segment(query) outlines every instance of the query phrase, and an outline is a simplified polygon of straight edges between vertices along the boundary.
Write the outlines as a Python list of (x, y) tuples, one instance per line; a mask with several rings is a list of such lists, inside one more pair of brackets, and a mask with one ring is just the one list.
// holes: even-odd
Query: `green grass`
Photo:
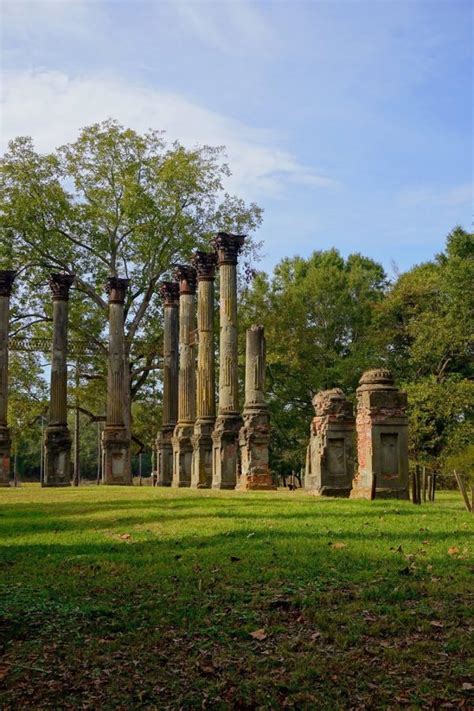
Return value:
[[(0, 490), (0, 631), (4, 644), (0, 673), (1, 709), (37, 708), (286, 709), (438, 708), (449, 702), (456, 708), (469, 708), (469, 628), (472, 624), (469, 545), (472, 541), (472, 517), (464, 511), (458, 493), (440, 493), (436, 503), (415, 507), (409, 502), (320, 500), (300, 492), (246, 493), (110, 487), (46, 490), (28, 484), (18, 490)], [(250, 633), (264, 629), (264, 639), (254, 639)]]

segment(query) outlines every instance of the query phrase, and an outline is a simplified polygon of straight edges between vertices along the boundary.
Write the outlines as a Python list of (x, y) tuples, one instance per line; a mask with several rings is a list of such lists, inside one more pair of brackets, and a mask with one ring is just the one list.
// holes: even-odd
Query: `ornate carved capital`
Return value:
[(175, 306), (179, 304), (179, 282), (163, 281), (159, 286), (159, 292), (164, 302), (164, 307), (170, 307)]
[(174, 275), (179, 283), (179, 289), (181, 295), (189, 294), (194, 295), (196, 291), (196, 285), (197, 277), (196, 270), (193, 266), (179, 264), (175, 266), (175, 270)]
[(106, 285), (106, 292), (109, 296), (109, 303), (124, 304), (126, 292), (129, 284), (129, 279), (116, 277), (108, 277)]
[(52, 273), (49, 278), (49, 284), (52, 291), (53, 301), (68, 301), (70, 288), (74, 280), (74, 275), (62, 273)]
[(0, 270), (0, 296), (7, 297), (11, 295), (13, 283), (17, 273), (13, 270)]
[(360, 379), (358, 391), (373, 390), (392, 390), (396, 389), (394, 385), (394, 379), (390, 370), (385, 368), (374, 369), (365, 371)]
[(194, 254), (192, 261), (197, 273), (197, 281), (213, 281), (215, 276), (215, 270), (217, 262), (217, 256), (215, 252), (210, 253), (197, 250)]
[(219, 232), (214, 239), (213, 243), (217, 253), (218, 263), (219, 267), (223, 264), (231, 264), (236, 265), (238, 257), (245, 240), (246, 235), (237, 235), (223, 232)]

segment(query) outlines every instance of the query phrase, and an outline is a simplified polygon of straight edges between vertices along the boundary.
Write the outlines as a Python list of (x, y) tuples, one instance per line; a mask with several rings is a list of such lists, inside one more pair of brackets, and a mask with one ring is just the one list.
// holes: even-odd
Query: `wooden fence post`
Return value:
[(472, 514), (472, 506), (470, 502), (462, 476), (454, 469), (454, 475), (463, 498), (466, 510)]

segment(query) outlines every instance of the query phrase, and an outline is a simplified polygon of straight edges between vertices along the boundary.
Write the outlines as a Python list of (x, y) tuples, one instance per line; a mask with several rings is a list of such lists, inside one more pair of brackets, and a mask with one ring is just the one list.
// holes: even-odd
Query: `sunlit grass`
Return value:
[[(55, 694), (69, 694), (69, 703), (92, 707), (124, 704), (162, 708), (314, 708), (345, 708), (350, 702), (385, 707), (395, 692), (413, 705), (464, 699), (466, 693), (469, 605), (472, 522), (456, 493), (441, 493), (437, 502), (416, 507), (409, 502), (321, 500), (301, 492), (250, 493), (107, 487), (53, 490), (29, 485), (0, 492), (1, 592), (7, 671), (3, 680), (8, 707), (50, 705)], [(420, 671), (429, 681), (426, 689), (420, 686)], [(264, 630), (261, 641), (250, 636), (257, 630)], [(35, 665), (40, 671), (25, 670)]]

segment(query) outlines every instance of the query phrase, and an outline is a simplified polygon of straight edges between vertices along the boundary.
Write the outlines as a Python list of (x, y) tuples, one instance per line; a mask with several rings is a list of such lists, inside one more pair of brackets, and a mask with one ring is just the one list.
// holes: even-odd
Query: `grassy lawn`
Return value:
[(464, 511), (458, 493), (440, 493), (436, 503), (416, 507), (408, 502), (320, 500), (300, 492), (245, 493), (110, 487), (46, 490), (27, 484), (18, 490), (0, 490), (0, 632), (3, 646), (0, 671), (1, 709), (49, 708), (263, 709), (472, 708), (469, 628), (472, 623), (472, 517)]

